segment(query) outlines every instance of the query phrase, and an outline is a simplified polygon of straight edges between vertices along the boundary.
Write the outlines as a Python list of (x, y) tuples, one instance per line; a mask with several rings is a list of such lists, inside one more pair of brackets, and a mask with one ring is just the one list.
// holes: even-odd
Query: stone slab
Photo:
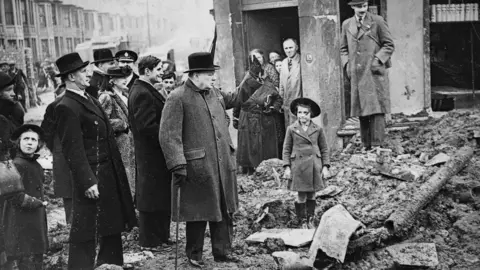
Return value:
[(252, 243), (262, 243), (268, 238), (277, 238), (282, 239), (287, 246), (296, 247), (302, 247), (312, 242), (313, 236), (315, 232), (315, 229), (268, 229), (252, 234), (244, 241)]
[(395, 263), (401, 266), (418, 267), (436, 267), (439, 263), (435, 243), (406, 243), (404, 244), (398, 244), (393, 246), (387, 247), (387, 250), (393, 258)]

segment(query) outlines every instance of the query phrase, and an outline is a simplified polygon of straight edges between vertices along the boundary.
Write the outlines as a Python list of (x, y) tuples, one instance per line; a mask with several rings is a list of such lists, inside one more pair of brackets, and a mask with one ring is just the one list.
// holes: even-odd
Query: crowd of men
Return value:
[[(60, 83), (55, 91), (56, 100), (47, 107), (42, 125), (45, 143), (52, 153), (56, 196), (63, 198), (67, 222), (71, 224), (68, 269), (92, 269), (96, 265), (108, 264), (123, 265), (123, 253), (121, 233), (139, 227), (139, 246), (154, 251), (171, 250), (177, 243), (171, 239), (170, 221), (186, 222), (186, 256), (191, 266), (203, 268), (203, 250), (206, 225), (209, 224), (214, 260), (238, 262), (238, 258), (230, 253), (233, 234), (233, 215), (239, 208), (236, 175), (236, 153), (228, 128), (230, 122), (225, 111), (239, 106), (238, 90), (221, 91), (214, 87), (216, 66), (210, 53), (198, 52), (188, 56), (189, 69), (185, 72), (188, 76), (185, 81), (179, 83), (171, 64), (154, 56), (146, 56), (139, 59), (135, 52), (128, 50), (119, 51), (114, 55), (108, 48), (94, 51), (94, 62), (83, 61), (78, 53), (67, 54), (56, 60), (57, 78)], [(366, 149), (382, 144), (384, 128), (384, 114), (389, 112), (386, 69), (390, 66), (390, 57), (393, 52), (393, 43), (387, 26), (382, 18), (367, 12), (368, 4), (366, 0), (354, 0), (350, 3), (356, 14), (345, 22), (342, 28), (341, 55), (346, 74), (352, 82), (352, 114), (360, 117), (362, 140)], [(269, 62), (276, 69), (277, 83), (272, 79), (283, 102), (284, 124), (288, 126), (297, 120), (290, 108), (292, 101), (303, 96), (300, 69), (301, 58), (298, 42), (290, 38), (282, 42), (286, 58), (281, 61), (279, 52), (269, 53)], [(24, 73), (13, 65), (7, 70), (8, 63), (0, 63), (0, 78), (9, 78), (9, 90), (15, 77), (14, 96), (25, 109), (21, 87), (28, 87)]]

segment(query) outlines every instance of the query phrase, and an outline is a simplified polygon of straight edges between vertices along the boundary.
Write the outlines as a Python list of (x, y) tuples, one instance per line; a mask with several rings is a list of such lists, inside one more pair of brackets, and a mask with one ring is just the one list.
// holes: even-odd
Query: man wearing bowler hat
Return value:
[(94, 60), (92, 63), (94, 64), (93, 69), (93, 74), (90, 80), (90, 86), (85, 91), (95, 98), (98, 98), (98, 92), (107, 88), (109, 80), (106, 74), (108, 69), (116, 65), (114, 56), (110, 49), (99, 49), (94, 51)]
[(362, 142), (366, 150), (370, 150), (373, 147), (380, 147), (383, 142), (385, 131), (385, 114), (390, 113), (390, 103), (389, 86), (387, 69), (391, 67), (391, 56), (394, 51), (394, 43), (388, 27), (384, 19), (377, 15), (372, 14), (368, 12), (368, 0), (352, 0), (349, 4), (355, 12), (354, 16), (344, 21), (342, 25), (342, 36), (340, 49), (342, 65), (347, 77), (350, 81), (351, 93), (351, 116), (358, 116), (360, 121), (360, 130)]
[[(165, 156), (167, 167), (173, 174), (172, 197), (172, 211), (175, 222), (186, 221), (186, 255), (191, 266), (200, 267), (204, 265), (202, 258), (205, 230), (208, 222), (210, 231), (214, 261), (223, 261), (238, 262), (237, 258), (230, 254), (233, 232), (232, 214), (238, 209), (238, 198), (236, 172), (235, 151), (228, 129), (225, 110), (237, 106), (237, 91), (228, 94), (213, 88), (215, 72), (219, 67), (214, 65), (211, 53), (192, 53), (188, 58), (189, 68), (186, 72), (189, 76), (184, 85), (171, 92), (166, 102), (160, 124), (159, 140)], [(177, 205), (177, 196), (181, 197), (179, 206)]]
[(107, 117), (98, 101), (85, 91), (89, 84), (86, 68), (89, 62), (83, 62), (78, 53), (70, 53), (59, 58), (56, 62), (61, 77), (66, 85), (66, 93), (62, 99), (55, 108), (56, 124), (56, 133), (60, 139), (63, 153), (72, 177), (73, 189), (73, 215), (70, 239), (68, 269), (94, 269), (96, 251), (96, 240), (99, 239), (99, 248), (97, 260), (97, 265), (108, 264), (123, 265), (123, 253), (121, 237), (122, 232), (131, 228), (137, 224), (130, 190), (125, 170), (115, 139), (113, 130)]
[(127, 86), (129, 90), (130, 90), (132, 86), (136, 79), (140, 78), (139, 77), (135, 72), (135, 64), (138, 58), (138, 56), (134, 51), (128, 50), (120, 50), (122, 51), (118, 51), (115, 55), (115, 57), (118, 63), (118, 66), (122, 67), (123, 66), (130, 66), (130, 68), (134, 71), (127, 79)]

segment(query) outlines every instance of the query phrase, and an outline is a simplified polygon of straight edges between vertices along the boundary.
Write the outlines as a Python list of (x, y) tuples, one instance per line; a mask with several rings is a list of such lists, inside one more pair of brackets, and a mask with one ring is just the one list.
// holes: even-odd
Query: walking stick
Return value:
[(180, 187), (177, 187), (177, 191), (176, 210), (176, 241), (175, 260), (175, 270), (179, 269), (178, 268), (178, 255), (179, 237), (179, 228), (180, 210)]

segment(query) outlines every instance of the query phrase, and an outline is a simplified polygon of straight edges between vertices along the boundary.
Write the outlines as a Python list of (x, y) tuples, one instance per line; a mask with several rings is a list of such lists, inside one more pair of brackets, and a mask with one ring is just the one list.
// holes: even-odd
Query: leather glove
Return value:
[(187, 177), (186, 168), (181, 168), (177, 170), (176, 170), (172, 173), (173, 175), (172, 179), (173, 183), (176, 187), (180, 187), (186, 183), (187, 179)]
[(238, 130), (239, 121), (238, 118), (234, 118), (233, 121), (233, 127)]
[(374, 58), (374, 59), (371, 66), (372, 73), (376, 75), (383, 75), (383, 64), (378, 58)]

